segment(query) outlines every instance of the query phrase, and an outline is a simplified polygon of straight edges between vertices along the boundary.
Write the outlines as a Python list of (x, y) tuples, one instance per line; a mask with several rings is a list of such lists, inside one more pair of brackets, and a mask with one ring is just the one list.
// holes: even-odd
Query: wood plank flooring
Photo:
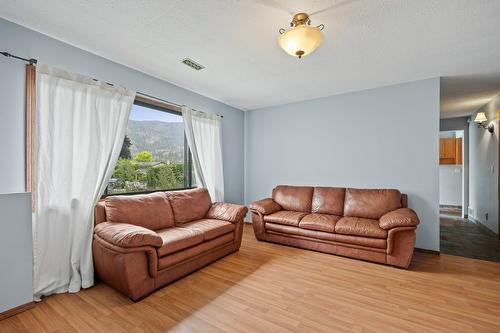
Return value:
[(101, 283), (94, 287), (75, 294), (64, 294), (48, 297), (32, 309), (0, 322), (0, 332), (254, 332), (475, 332), (500, 332), (500, 264), (496, 263), (447, 255), (438, 256), (424, 253), (416, 253), (409, 271), (336, 256), (256, 241), (250, 226), (246, 224), (241, 250), (163, 288), (140, 302), (135, 303)]

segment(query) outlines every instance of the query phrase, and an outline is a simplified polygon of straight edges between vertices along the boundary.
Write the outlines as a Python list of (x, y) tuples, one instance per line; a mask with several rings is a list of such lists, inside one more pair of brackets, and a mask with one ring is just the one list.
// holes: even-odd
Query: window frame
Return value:
[[(192, 189), (196, 187), (193, 184), (192, 158), (185, 134), (184, 135), (184, 161), (183, 165), (184, 177), (184, 187), (169, 189), (160, 189), (143, 191), (115, 193), (108, 193), (108, 187), (107, 185), (104, 193), (100, 198), (105, 198), (109, 196), (131, 195), (138, 194), (146, 194), (158, 192), (178, 191), (181, 190)], [(156, 99), (137, 94), (133, 104), (152, 109), (159, 112), (163, 112), (182, 116), (181, 108), (179, 106)]]

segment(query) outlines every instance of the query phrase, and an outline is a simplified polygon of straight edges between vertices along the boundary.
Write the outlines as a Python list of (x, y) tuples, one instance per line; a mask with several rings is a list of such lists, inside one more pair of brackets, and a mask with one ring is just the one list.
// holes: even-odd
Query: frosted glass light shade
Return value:
[(475, 116), (474, 122), (479, 123), (481, 123), (487, 121), (487, 119), (484, 112), (479, 112), (478, 114), (477, 112), (476, 118)]
[(321, 30), (319, 28), (306, 25), (301, 25), (291, 28), (282, 34), (279, 39), (279, 44), (282, 49), (289, 54), (300, 58), (303, 56), (309, 55), (311, 53), (321, 44), (323, 37)]

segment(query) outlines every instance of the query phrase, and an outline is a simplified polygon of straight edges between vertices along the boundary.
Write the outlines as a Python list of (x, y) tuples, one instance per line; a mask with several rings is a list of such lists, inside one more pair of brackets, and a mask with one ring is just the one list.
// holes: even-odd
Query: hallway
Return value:
[(441, 209), (440, 214), (440, 249), (441, 253), (491, 261), (500, 262), (500, 241), (496, 235), (485, 227), (469, 220), (460, 217), (460, 212), (445, 209)]

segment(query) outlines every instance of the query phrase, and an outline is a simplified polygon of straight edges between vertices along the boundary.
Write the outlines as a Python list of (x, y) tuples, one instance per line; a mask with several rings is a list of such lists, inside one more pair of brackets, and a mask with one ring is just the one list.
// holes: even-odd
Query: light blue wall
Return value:
[[(0, 42), (1, 51), (5, 51), (28, 58), (37, 58), (40, 62), (113, 83), (177, 103), (187, 105), (198, 110), (223, 114), (223, 150), (225, 193), (226, 202), (242, 203), (243, 199), (244, 129), (244, 115), (242, 111), (219, 102), (121, 65), (2, 19), (0, 19)], [(2, 157), (0, 168), (0, 193), (24, 191), (24, 94), (24, 67), (21, 62), (0, 56), (0, 126), (0, 153)]]
[(439, 213), (438, 202), (439, 196), (438, 181), (440, 80), (437, 78), (273, 107), (245, 112), (245, 203), (270, 196), (272, 188), (280, 184), (339, 186), (366, 188), (397, 188), (409, 195), (409, 205), (416, 210), (421, 220), (417, 233), (417, 247), (439, 251)]
[[(22, 62), (10, 61), (6, 58), (0, 55), (0, 154), (2, 154), (0, 161), (0, 193), (4, 193), (21, 192), (25, 191), (25, 82), (25, 66)], [(3, 41), (3, 30), (1, 26), (2, 21), (0, 19), (0, 41)]]
[[(469, 131), (470, 135), (469, 142), (470, 147), (469, 151), (470, 183), (469, 206), (472, 213), (470, 217), (484, 225), (492, 231), (497, 234), (499, 233), (499, 199), (498, 194), (499, 144), (499, 120), (498, 115), (500, 108), (500, 95), (498, 95), (487, 104), (477, 111), (484, 112), (488, 120), (487, 124), (494, 124), (494, 133), (490, 133), (473, 122), (469, 123)], [(475, 113), (470, 117), (474, 120), (477, 113)]]
[(33, 290), (32, 277), (33, 277), (32, 254), (31, 195), (28, 193), (17, 193), (13, 194), (0, 194), (0, 273), (0, 313), (23, 304), (33, 301)]

